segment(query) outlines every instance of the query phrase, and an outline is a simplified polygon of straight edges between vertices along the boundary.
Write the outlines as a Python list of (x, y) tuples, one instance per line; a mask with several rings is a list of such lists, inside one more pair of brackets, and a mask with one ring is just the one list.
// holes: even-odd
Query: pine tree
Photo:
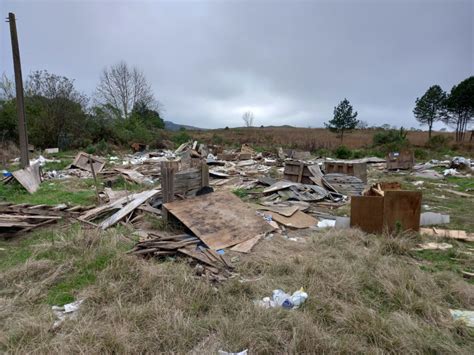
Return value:
[(429, 138), (431, 138), (432, 131), (432, 127), (435, 122), (441, 120), (444, 115), (445, 110), (446, 94), (439, 85), (432, 85), (426, 92), (422, 97), (416, 99), (416, 105), (413, 112), (417, 120), (423, 125), (428, 125), (429, 131)]
[(342, 145), (344, 132), (352, 130), (356, 128), (359, 122), (356, 118), (358, 114), (357, 111), (353, 112), (353, 108), (349, 101), (346, 98), (340, 102), (339, 105), (334, 108), (334, 118), (324, 125), (331, 131), (341, 134), (340, 135)]

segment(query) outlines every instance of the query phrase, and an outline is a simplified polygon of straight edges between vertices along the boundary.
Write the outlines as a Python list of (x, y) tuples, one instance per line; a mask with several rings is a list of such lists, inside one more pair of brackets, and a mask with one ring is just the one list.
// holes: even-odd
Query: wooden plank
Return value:
[(136, 195), (134, 199), (124, 207), (108, 218), (99, 224), (100, 227), (105, 230), (107, 228), (114, 225), (143, 203), (154, 196), (160, 192), (160, 190), (152, 189), (154, 190), (145, 191)]
[(460, 230), (451, 230), (435, 228), (420, 228), (420, 234), (426, 234), (432, 236), (447, 238), (461, 240), (463, 241), (474, 242), (474, 234), (472, 233), (466, 233), (466, 231)]
[(239, 252), (244, 253), (249, 253), (252, 249), (260, 240), (264, 235), (262, 234), (255, 236), (255, 237), (243, 242), (236, 245), (231, 248), (230, 249), (230, 250)]
[(254, 209), (244, 203), (232, 193), (227, 191), (216, 192), (179, 201), (164, 204), (165, 208), (185, 225), (210, 248), (215, 250), (230, 247), (252, 238), (259, 234), (262, 234), (274, 230), (271, 226), (261, 218), (257, 216)]
[(286, 217), (274, 212), (264, 213), (271, 216), (273, 220), (279, 223), (285, 225), (283, 226), (299, 229), (308, 228), (317, 224), (318, 220), (315, 218), (301, 211), (297, 211), (290, 217)]
[(281, 180), (283, 181), (279, 181), (269, 187), (264, 189), (263, 191), (264, 193), (268, 193), (286, 189), (291, 186), (299, 185), (299, 183), (288, 181)]
[(41, 181), (40, 170), (39, 164), (36, 164), (23, 169), (12, 172), (12, 174), (17, 181), (31, 194), (35, 193), (38, 189), (40, 185)]
[(275, 212), (286, 217), (290, 217), (301, 208), (297, 207), (299, 206), (270, 206), (254, 205), (257, 210), (263, 210)]

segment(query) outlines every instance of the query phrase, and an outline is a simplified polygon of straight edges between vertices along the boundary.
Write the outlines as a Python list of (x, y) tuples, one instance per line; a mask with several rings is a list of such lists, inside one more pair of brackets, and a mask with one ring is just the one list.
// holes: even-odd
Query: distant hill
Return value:
[(207, 130), (205, 129), (187, 125), (180, 124), (169, 121), (164, 121), (166, 130), (174, 131), (178, 131), (182, 128), (183, 128), (187, 130)]

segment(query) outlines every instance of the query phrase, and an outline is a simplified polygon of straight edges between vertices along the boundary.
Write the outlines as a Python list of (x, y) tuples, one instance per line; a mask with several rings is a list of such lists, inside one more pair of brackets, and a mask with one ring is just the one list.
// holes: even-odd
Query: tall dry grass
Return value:
[[(263, 147), (277, 147), (281, 146), (290, 148), (294, 148), (313, 151), (319, 149), (333, 149), (337, 147), (341, 144), (340, 138), (335, 134), (326, 129), (318, 128), (303, 128), (281, 127), (275, 127), (273, 128), (244, 128), (222, 129), (206, 131), (194, 131), (190, 132), (193, 138), (202, 140), (211, 143), (217, 139), (218, 142), (222, 141), (225, 144), (238, 145), (245, 143)], [(343, 144), (352, 149), (368, 148), (372, 145), (374, 134), (379, 131), (368, 129), (366, 130), (355, 130), (344, 135)], [(411, 144), (418, 147), (424, 146), (428, 140), (428, 132), (408, 131), (408, 138)], [(445, 136), (449, 137), (454, 145), (454, 133), (450, 132), (434, 132), (433, 134)], [(467, 150), (472, 150), (472, 144), (465, 143), (463, 148)]]
[[(55, 244), (45, 241), (32, 247), (35, 251), (26, 263), (5, 269), (0, 273), (0, 348), (7, 353), (132, 353), (185, 352), (214, 353), (218, 349), (237, 351), (247, 348), (253, 353), (442, 353), (470, 354), (474, 345), (474, 335), (464, 326), (454, 322), (447, 310), (451, 307), (474, 309), (474, 287), (452, 272), (429, 273), (420, 268), (422, 262), (411, 257), (409, 249), (418, 241), (410, 236), (391, 239), (367, 235), (355, 230), (320, 232), (301, 243), (285, 240), (280, 237), (262, 241), (250, 255), (240, 255), (237, 267), (240, 276), (217, 286), (195, 276), (192, 269), (183, 261), (154, 262), (120, 253), (122, 232), (101, 233), (79, 230), (73, 238), (55, 234)], [(68, 321), (56, 332), (50, 331), (54, 319), (50, 307), (43, 301), (49, 289), (75, 271), (75, 266), (82, 257), (89, 261), (104, 253), (113, 255), (94, 283), (76, 292), (75, 297), (86, 299), (76, 320)], [(309, 298), (300, 310), (262, 309), (255, 306), (252, 301), (267, 296), (277, 287), (291, 292), (302, 287), (308, 292)], [(38, 259), (37, 255), (50, 256)]]

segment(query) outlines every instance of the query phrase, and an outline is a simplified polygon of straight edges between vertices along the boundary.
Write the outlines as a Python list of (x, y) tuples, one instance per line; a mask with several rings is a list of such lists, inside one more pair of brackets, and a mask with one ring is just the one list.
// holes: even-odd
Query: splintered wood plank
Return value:
[(167, 203), (164, 206), (166, 210), (177, 218), (185, 225), (210, 248), (215, 250), (229, 247), (240, 243), (255, 237), (256, 235), (265, 233), (273, 230), (269, 224), (255, 214), (255, 210), (241, 201), (240, 199), (230, 192), (224, 191), (220, 191), (184, 200)]
[(105, 229), (115, 224), (134, 210), (143, 203), (154, 196), (160, 192), (160, 190), (150, 190), (146, 191), (140, 193), (135, 196), (134, 200), (129, 203), (124, 207), (105, 220), (100, 224), (100, 228)]
[(40, 185), (41, 179), (39, 169), (39, 164), (35, 164), (24, 169), (18, 170), (13, 172), (12, 174), (17, 181), (31, 194), (37, 191)]
[(460, 230), (453, 230), (434, 228), (420, 228), (420, 234), (426, 234), (432, 236), (441, 237), (460, 240), (471, 242), (474, 242), (474, 233), (466, 233), (466, 231)]
[(312, 226), (315, 226), (318, 221), (317, 219), (301, 211), (297, 211), (290, 217), (286, 217), (277, 213), (271, 212), (265, 214), (271, 215), (273, 220), (287, 227), (295, 228), (297, 229), (308, 228)]

